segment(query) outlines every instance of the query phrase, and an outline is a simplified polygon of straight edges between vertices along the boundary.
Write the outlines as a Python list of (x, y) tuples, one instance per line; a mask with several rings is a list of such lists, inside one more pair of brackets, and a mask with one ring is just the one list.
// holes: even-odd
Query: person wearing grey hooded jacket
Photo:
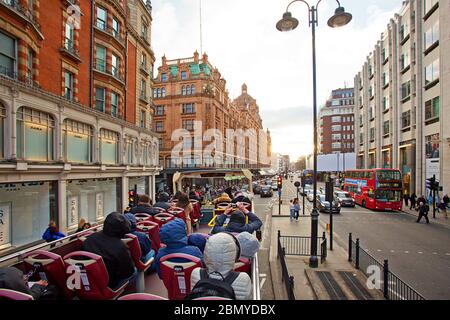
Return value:
[[(204, 254), (204, 259), (209, 277), (220, 280), (228, 275), (234, 268), (238, 252), (237, 245), (231, 234), (225, 233), (219, 233), (210, 237), (206, 242)], [(237, 300), (252, 300), (252, 286), (251, 279), (247, 273), (240, 272), (239, 275), (231, 285), (234, 291)], [(195, 268), (191, 275), (191, 288), (193, 288), (201, 278), (200, 273), (201, 268)]]

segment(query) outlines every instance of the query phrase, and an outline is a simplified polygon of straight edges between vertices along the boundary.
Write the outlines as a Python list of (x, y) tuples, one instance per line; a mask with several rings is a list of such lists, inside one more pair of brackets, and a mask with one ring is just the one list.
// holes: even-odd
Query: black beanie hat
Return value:
[(232, 214), (230, 218), (230, 223), (233, 222), (239, 223), (241, 225), (245, 225), (245, 216), (242, 212), (238, 211), (237, 211), (233, 213)]

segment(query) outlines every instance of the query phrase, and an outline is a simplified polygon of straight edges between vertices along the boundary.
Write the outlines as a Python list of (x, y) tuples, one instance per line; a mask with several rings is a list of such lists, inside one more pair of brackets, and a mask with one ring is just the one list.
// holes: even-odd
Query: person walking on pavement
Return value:
[(409, 192), (405, 192), (404, 197), (405, 207), (408, 207), (409, 203), (410, 197), (408, 193)]
[(426, 200), (424, 195), (422, 195), (417, 199), (417, 203), (418, 205), (416, 207), (416, 211), (418, 211), (420, 203), (422, 203), (426, 204), (427, 202), (427, 200)]
[(445, 195), (442, 200), (443, 205), (442, 205), (444, 213), (445, 213), (445, 218), (448, 219), (447, 213), (447, 209), (449, 208), (450, 199), (448, 195), (449, 194), (445, 194)]
[(299, 217), (299, 213), (300, 209), (299, 200), (298, 198), (295, 198), (293, 203), (294, 205), (294, 213), (296, 221), (298, 221)]
[(410, 210), (415, 209), (416, 205), (416, 201), (417, 197), (415, 193), (416, 192), (413, 192), (410, 197)]
[(429, 205), (424, 202), (420, 202), (419, 205), (419, 213), (418, 220), (415, 222), (420, 223), (422, 217), (425, 217), (426, 223), (429, 224), (428, 214), (429, 210)]

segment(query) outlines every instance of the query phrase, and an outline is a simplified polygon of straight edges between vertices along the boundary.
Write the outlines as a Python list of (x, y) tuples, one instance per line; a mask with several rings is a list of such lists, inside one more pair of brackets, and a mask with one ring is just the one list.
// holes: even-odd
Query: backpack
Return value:
[(214, 279), (210, 277), (206, 269), (202, 268), (200, 271), (200, 279), (194, 287), (186, 298), (186, 300), (192, 300), (197, 298), (214, 296), (215, 297), (221, 297), (233, 300), (237, 300), (235, 294), (232, 284), (240, 274), (237, 272), (231, 271), (225, 278), (219, 273), (223, 280)]

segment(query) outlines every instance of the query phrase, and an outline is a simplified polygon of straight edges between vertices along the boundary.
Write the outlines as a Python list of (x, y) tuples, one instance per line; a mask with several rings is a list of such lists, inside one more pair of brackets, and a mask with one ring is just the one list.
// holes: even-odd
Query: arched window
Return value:
[(191, 87), (189, 84), (187, 87), (187, 92), (186, 93), (187, 95), (191, 95)]
[(192, 95), (195, 95), (196, 91), (196, 89), (195, 85), (192, 85), (191, 88)]
[(83, 163), (92, 163), (93, 137), (93, 129), (90, 125), (72, 120), (66, 119), (63, 124), (62, 133), (63, 150), (64, 160), (68, 162)]
[(99, 142), (100, 146), (100, 159), (103, 164), (110, 164), (114, 165), (117, 164), (118, 154), (118, 149), (119, 137), (118, 133), (105, 129), (101, 129), (100, 132)]
[(5, 133), (4, 133), (6, 113), (6, 109), (3, 104), (0, 103), (0, 158), (4, 158), (4, 139)]
[(186, 88), (183, 84), (182, 89), (182, 94), (183, 96), (186, 95)]
[(164, 97), (166, 96), (166, 89), (164, 88), (162, 88), (161, 92), (161, 96)]
[(17, 112), (17, 126), (16, 130), (17, 142), (17, 158), (35, 161), (45, 161), (43, 162), (54, 160), (54, 132), (55, 122), (53, 118), (50, 114), (26, 107), (20, 107)]
[(161, 96), (161, 90), (159, 87), (157, 90), (157, 97), (160, 98)]

